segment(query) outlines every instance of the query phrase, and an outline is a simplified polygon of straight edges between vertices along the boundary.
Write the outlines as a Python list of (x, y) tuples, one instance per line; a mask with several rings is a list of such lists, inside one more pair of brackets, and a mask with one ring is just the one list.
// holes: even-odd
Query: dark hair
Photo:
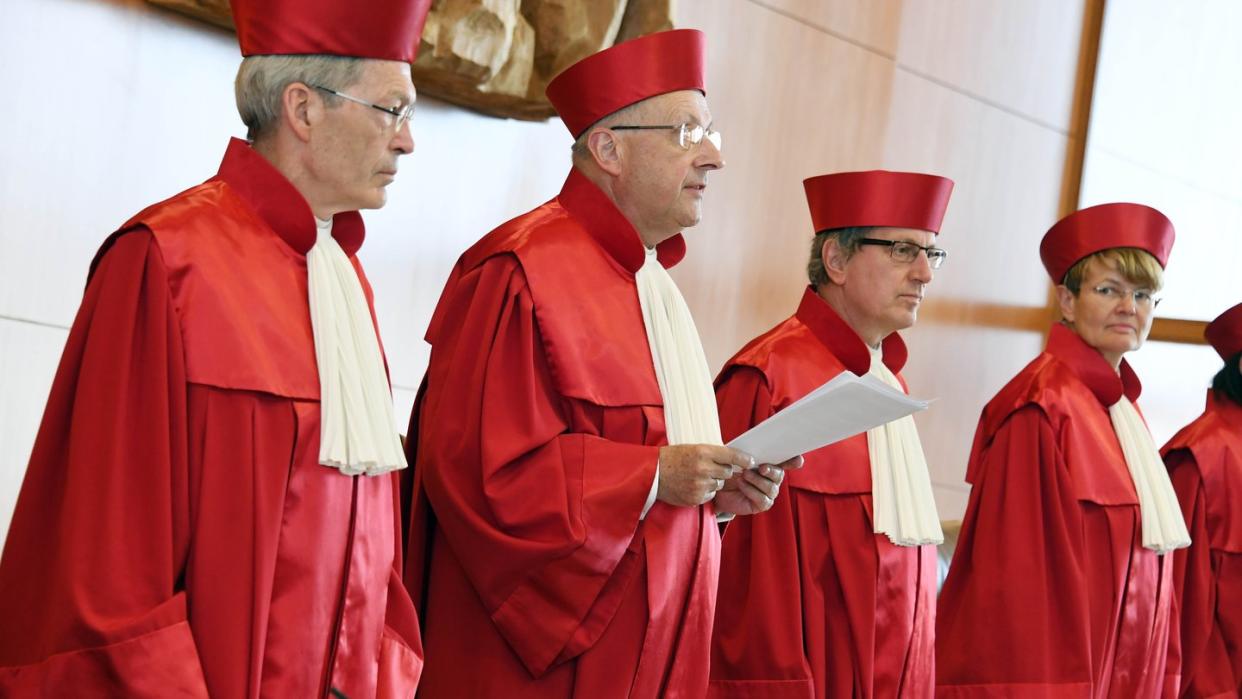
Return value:
[(1212, 387), (1215, 394), (1219, 397), (1228, 398), (1238, 405), (1242, 405), (1242, 372), (1239, 368), (1239, 364), (1242, 359), (1242, 352), (1238, 352), (1228, 359), (1223, 367), (1214, 377)]

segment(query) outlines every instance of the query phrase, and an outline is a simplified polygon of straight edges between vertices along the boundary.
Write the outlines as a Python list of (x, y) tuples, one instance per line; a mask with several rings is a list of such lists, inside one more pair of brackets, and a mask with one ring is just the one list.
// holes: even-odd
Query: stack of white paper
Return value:
[(728, 446), (752, 455), (758, 463), (779, 463), (927, 408), (931, 402), (913, 398), (890, 387), (872, 375), (857, 376), (847, 370), (730, 442)]

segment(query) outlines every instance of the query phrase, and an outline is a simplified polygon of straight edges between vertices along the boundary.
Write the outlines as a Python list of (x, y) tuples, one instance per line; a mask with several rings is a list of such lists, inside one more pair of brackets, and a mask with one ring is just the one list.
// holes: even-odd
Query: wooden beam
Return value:
[(958, 298), (935, 297), (929, 298), (920, 311), (920, 321), (952, 325), (965, 325), (981, 327), (1046, 332), (1051, 321), (1046, 307), (981, 302)]
[(1156, 341), (1189, 344), (1208, 344), (1203, 336), (1208, 322), (1202, 321), (1168, 318), (1156, 318), (1153, 323), (1151, 331), (1148, 337), (1148, 341)]
[[(1068, 148), (1063, 172), (1059, 218), (1079, 209), (1091, 113), (1103, 26), (1106, 0), (1088, 0), (1085, 4), (1076, 80), (1067, 142)], [(1049, 290), (1045, 315), (1045, 333), (1059, 317), (1058, 303), (1054, 284)]]

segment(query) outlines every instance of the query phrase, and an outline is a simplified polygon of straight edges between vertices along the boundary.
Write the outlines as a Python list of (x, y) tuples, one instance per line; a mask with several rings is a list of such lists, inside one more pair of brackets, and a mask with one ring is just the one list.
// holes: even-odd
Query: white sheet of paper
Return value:
[(872, 375), (857, 376), (846, 370), (786, 408), (729, 442), (728, 446), (752, 455), (758, 463), (779, 463), (927, 408), (931, 402), (913, 398), (890, 387)]

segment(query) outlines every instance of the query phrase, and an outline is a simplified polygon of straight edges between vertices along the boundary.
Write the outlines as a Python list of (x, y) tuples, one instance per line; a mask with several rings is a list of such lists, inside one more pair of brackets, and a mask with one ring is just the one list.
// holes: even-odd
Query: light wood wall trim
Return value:
[(1169, 318), (1156, 318), (1153, 323), (1152, 328), (1148, 337), (1148, 341), (1156, 341), (1186, 344), (1207, 344), (1204, 335), (1208, 323), (1204, 321)]
[(938, 324), (1023, 330), (1037, 332), (1046, 332), (1049, 323), (1047, 307), (1041, 306), (978, 302), (967, 299), (936, 297), (934, 301), (930, 301), (920, 310), (920, 320), (934, 322)]
[[(1068, 150), (1062, 182), (1059, 218), (1078, 209), (1081, 192), (1082, 177), (1085, 161), (1091, 112), (1106, 5), (1106, 0), (1088, 0), (1085, 4), (1074, 98), (1072, 104), (1069, 136), (1067, 140)], [(1052, 326), (1060, 317), (1055, 285), (1050, 285), (1044, 319), (1045, 339)]]

